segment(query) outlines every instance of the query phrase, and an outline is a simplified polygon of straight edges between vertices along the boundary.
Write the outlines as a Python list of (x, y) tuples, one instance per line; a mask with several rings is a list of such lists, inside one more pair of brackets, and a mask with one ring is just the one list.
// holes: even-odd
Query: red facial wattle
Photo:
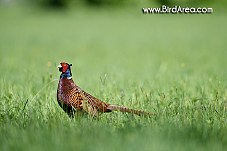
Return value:
[(62, 69), (62, 73), (65, 73), (69, 67), (70, 66), (66, 63), (61, 63)]

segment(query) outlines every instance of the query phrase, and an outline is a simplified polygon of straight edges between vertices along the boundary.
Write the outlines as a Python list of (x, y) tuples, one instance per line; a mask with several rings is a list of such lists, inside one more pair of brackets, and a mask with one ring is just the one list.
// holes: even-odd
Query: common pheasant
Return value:
[(72, 78), (71, 68), (72, 64), (69, 64), (65, 62), (61, 62), (59, 66), (58, 65), (59, 70), (61, 73), (57, 91), (57, 99), (58, 103), (60, 106), (70, 117), (74, 115), (75, 112), (85, 112), (92, 116), (96, 116), (100, 113), (104, 113), (108, 112), (117, 111), (130, 113), (138, 115), (150, 115), (150, 113), (143, 111), (132, 109), (127, 108), (127, 107), (116, 105), (106, 103), (95, 97), (84, 91), (78, 86), (75, 84)]

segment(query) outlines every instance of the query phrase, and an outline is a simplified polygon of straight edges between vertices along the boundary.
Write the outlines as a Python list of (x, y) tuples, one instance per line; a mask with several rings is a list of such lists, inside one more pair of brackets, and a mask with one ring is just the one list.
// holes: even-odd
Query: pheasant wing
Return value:
[(91, 105), (92, 107), (93, 108), (100, 112), (108, 112), (112, 111), (107, 109), (107, 108), (109, 104), (106, 103), (97, 98), (82, 90), (82, 92), (87, 101), (87, 103)]

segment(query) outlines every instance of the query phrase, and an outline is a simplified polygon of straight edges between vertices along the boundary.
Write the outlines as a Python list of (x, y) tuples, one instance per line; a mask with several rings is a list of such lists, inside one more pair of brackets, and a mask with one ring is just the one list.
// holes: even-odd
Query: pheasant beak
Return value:
[(58, 65), (57, 68), (62, 68), (62, 66), (60, 65)]
[(57, 68), (59, 68), (59, 71), (62, 72), (63, 67), (60, 65), (58, 65)]

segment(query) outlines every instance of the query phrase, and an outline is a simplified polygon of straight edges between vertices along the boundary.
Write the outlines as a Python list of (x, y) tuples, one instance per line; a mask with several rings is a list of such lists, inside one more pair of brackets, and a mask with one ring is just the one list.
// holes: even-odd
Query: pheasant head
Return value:
[(61, 78), (66, 78), (71, 79), (72, 77), (71, 68), (69, 68), (73, 65), (65, 62), (61, 62), (59, 66), (58, 65), (59, 70), (61, 73), (60, 79)]

